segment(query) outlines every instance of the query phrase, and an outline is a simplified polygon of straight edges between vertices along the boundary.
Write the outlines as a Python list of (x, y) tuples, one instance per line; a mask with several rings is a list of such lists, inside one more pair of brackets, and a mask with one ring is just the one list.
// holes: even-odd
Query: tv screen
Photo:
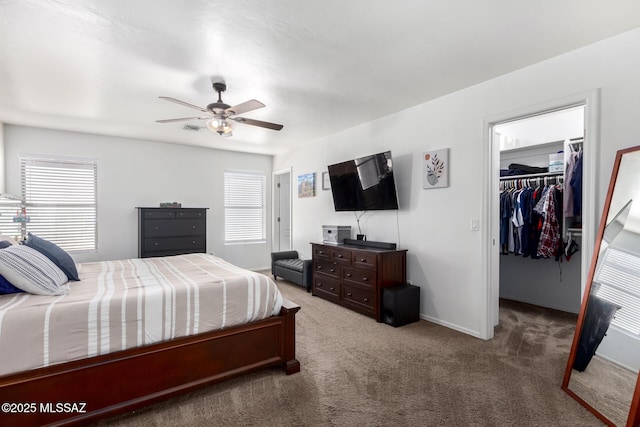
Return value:
[(330, 179), (335, 209), (337, 211), (398, 210), (397, 195), (393, 171), (391, 151), (381, 153), (359, 158), (327, 166)]

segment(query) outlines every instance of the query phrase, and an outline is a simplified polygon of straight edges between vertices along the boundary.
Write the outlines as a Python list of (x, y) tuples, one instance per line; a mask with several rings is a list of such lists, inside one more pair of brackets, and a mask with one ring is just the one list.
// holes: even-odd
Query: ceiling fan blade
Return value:
[(240, 123), (261, 127), (278, 131), (282, 129), (283, 125), (246, 118), (240, 117), (228, 118)]
[(192, 117), (180, 118), (170, 119), (156, 120), (157, 123), (168, 123), (181, 121), (196, 120), (201, 120), (210, 119), (211, 117), (209, 116), (207, 117)]
[(170, 97), (161, 96), (158, 98), (162, 99), (179, 104), (184, 106), (198, 110), (202, 112), (207, 112), (209, 111), (204, 108)]
[(265, 107), (265, 104), (259, 101), (253, 99), (242, 103), (228, 108), (224, 111), (230, 116), (232, 116), (241, 114), (261, 108)]

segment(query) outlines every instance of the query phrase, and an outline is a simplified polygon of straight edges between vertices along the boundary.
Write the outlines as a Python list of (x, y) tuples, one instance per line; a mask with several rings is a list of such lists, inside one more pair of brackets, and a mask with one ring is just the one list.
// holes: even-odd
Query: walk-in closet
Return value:
[(582, 163), (584, 132), (584, 106), (574, 106), (567, 108), (499, 124), (493, 129), (500, 143), (500, 256), (499, 260), (500, 298), (518, 301), (574, 313), (579, 313), (581, 298)]

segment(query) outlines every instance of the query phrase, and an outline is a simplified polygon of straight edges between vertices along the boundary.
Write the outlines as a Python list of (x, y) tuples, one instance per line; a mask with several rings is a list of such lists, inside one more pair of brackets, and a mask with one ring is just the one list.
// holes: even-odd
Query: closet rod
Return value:
[(564, 174), (564, 172), (549, 172), (545, 173), (536, 173), (532, 174), (516, 175), (501, 176), (499, 180), (513, 180), (525, 178), (534, 178), (538, 177), (555, 176), (560, 176)]

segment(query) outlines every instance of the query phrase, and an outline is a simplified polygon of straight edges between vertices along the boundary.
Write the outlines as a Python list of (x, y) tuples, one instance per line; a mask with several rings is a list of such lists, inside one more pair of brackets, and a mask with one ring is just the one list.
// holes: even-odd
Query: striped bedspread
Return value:
[(178, 256), (85, 263), (78, 266), (81, 282), (70, 282), (71, 291), (67, 295), (51, 297), (27, 294), (0, 295), (0, 376), (17, 372), (140, 346), (246, 323), (279, 314), (283, 297), (270, 277), (237, 267), (219, 258), (206, 254), (189, 254)]

